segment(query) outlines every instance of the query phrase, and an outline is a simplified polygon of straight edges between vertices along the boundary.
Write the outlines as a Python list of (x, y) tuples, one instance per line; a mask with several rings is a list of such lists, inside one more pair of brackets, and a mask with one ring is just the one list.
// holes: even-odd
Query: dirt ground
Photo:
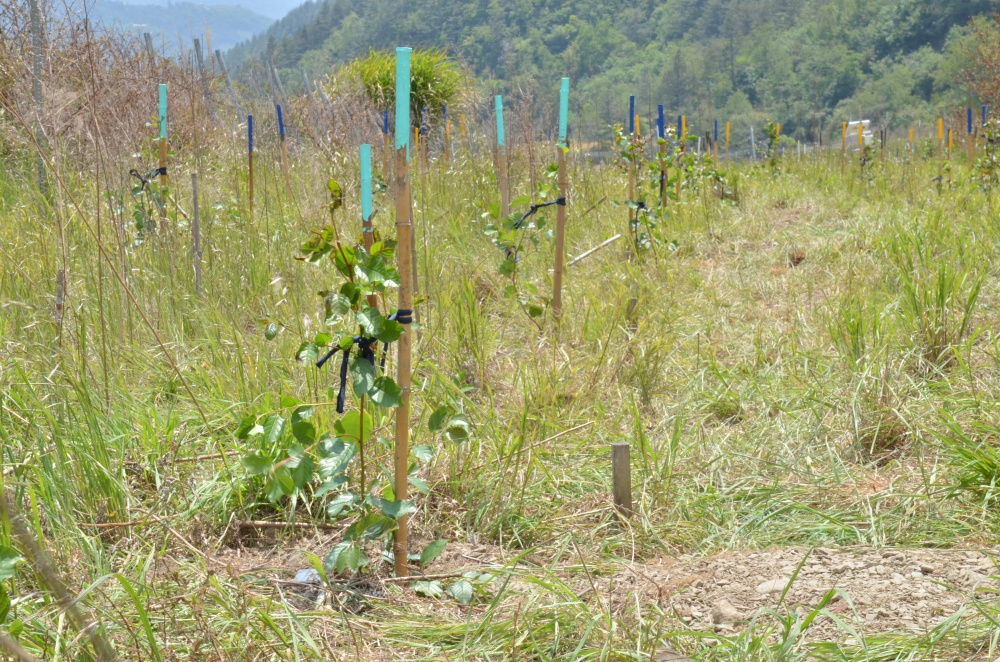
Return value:
[[(803, 614), (815, 608), (832, 588), (842, 592), (826, 608), (865, 635), (895, 632), (914, 634), (930, 630), (974, 598), (995, 599), (1000, 593), (1000, 552), (930, 549), (818, 548), (811, 550), (791, 548), (761, 551), (729, 552), (707, 557), (682, 556), (654, 562), (623, 564), (610, 576), (597, 567), (592, 570), (603, 577), (593, 586), (582, 576), (567, 577), (571, 586), (579, 585), (581, 599), (594, 599), (593, 588), (619, 606), (634, 602), (633, 595), (672, 614), (695, 630), (713, 630), (721, 635), (736, 635), (756, 616), (781, 607), (782, 594), (799, 565), (803, 564), (784, 597), (784, 609), (796, 609)], [(265, 577), (283, 583), (291, 583), (297, 570), (310, 567), (304, 552), (321, 555), (333, 541), (307, 537), (284, 542), (258, 538), (255, 545), (227, 550), (216, 558), (237, 574)], [(498, 568), (508, 560), (498, 547), (451, 542), (437, 560), (419, 572), (435, 576)], [(847, 629), (820, 615), (807, 632), (807, 640), (831, 640), (852, 644)], [(366, 593), (374, 599), (392, 599), (380, 586), (381, 580), (371, 576)], [(518, 566), (523, 573), (548, 560), (529, 556)], [(407, 592), (399, 598), (427, 601)]]
[[(996, 552), (919, 549), (838, 549), (814, 548), (784, 598), (786, 607), (808, 611), (817, 606), (830, 589), (839, 589), (847, 599), (835, 598), (827, 608), (864, 634), (895, 632), (919, 633), (934, 628), (975, 596), (988, 600), (1000, 586)], [(654, 564), (633, 564), (618, 572), (616, 592), (635, 591), (668, 610), (696, 629), (713, 629), (721, 634), (736, 634), (758, 613), (778, 607), (784, 589), (809, 550), (785, 549), (742, 553), (732, 552), (704, 558), (681, 558)], [(829, 618), (822, 616), (814, 622), (806, 638), (844, 641), (850, 636)]]

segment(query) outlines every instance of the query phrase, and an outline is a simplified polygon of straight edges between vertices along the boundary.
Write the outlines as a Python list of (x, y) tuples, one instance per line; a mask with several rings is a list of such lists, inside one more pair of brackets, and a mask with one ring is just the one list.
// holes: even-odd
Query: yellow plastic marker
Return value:
[(463, 140), (465, 139), (466, 135), (466, 131), (465, 118), (464, 114), (460, 114), (460, 129)]
[(939, 118), (938, 123), (938, 139), (940, 143), (943, 139), (943, 118)]
[(686, 116), (682, 116), (682, 139), (686, 139), (687, 135), (687, 131)]
[(859, 147), (863, 147), (863, 125), (859, 120), (858, 129), (858, 143)]
[(914, 132), (913, 128), (909, 128), (909, 143), (912, 151), (913, 140), (914, 138)]
[(420, 143), (420, 132), (419, 128), (415, 127), (414, 130), (414, 149), (419, 151)]
[(776, 137), (780, 137), (781, 133), (781, 125), (782, 124), (778, 123), (776, 125)]
[(640, 118), (639, 114), (635, 114), (635, 118), (636, 134), (637, 136), (641, 135)]

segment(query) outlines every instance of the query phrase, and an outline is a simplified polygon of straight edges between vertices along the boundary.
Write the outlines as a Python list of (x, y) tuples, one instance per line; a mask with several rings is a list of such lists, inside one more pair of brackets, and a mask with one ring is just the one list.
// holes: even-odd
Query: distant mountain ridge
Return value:
[(97, 0), (92, 11), (93, 16), (107, 25), (118, 25), (136, 32), (151, 32), (157, 44), (166, 43), (168, 52), (176, 51), (179, 41), (189, 48), (192, 38), (202, 38), (210, 30), (212, 47), (224, 50), (265, 30), (273, 23), (272, 19), (241, 7), (230, 5), (209, 5), (184, 2), (165, 4), (130, 4), (113, 0)]
[[(276, 20), (282, 18), (296, 7), (302, 4), (302, 0), (212, 0), (206, 3), (197, 3), (215, 7), (221, 6), (241, 8), (258, 15), (267, 17)], [(185, 3), (179, 3), (172, 0), (119, 0), (120, 4), (131, 5), (137, 5), (174, 6)], [(99, 4), (103, 4), (106, 0), (97, 0)]]
[(625, 120), (628, 94), (635, 94), (646, 123), (655, 115), (656, 104), (665, 104), (667, 116), (688, 115), (692, 130), (703, 134), (717, 118), (734, 121), (737, 140), (746, 140), (744, 128), (770, 117), (782, 122), (784, 135), (805, 141), (839, 139), (840, 120), (861, 115), (898, 128), (931, 118), (970, 97), (961, 75), (968, 20), (988, 16), (1000, 8), (1000, 0), (964, 0), (957, 2), (898, 0), (866, 4), (851, 0), (528, 0), (497, 2), (490, 0), (367, 0), (359, 4), (325, 0), (310, 8), (311, 18), (299, 26), (306, 12), (234, 48), (231, 61), (264, 56), (283, 69), (328, 70), (372, 49), (387, 49), (398, 45), (446, 47), (480, 78), (495, 81), (496, 90), (533, 88), (546, 103), (553, 101), (560, 76), (572, 78), (571, 104), (580, 130), (604, 134), (609, 124)]

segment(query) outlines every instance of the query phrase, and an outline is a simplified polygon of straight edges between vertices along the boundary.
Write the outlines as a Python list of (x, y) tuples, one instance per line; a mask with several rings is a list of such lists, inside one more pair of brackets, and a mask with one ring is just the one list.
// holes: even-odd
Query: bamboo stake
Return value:
[(216, 59), (222, 72), (228, 89), (233, 99), (234, 106), (236, 111), (237, 118), (241, 118), (242, 116), (237, 95), (224, 60), (220, 50), (216, 50), (215, 53)]
[(562, 281), (565, 246), (565, 232), (567, 205), (566, 199), (568, 184), (568, 178), (565, 154), (567, 147), (568, 113), (569, 78), (562, 78), (560, 91), (559, 114), (559, 142), (557, 146), (558, 178), (559, 194), (564, 203), (557, 206), (557, 221), (555, 245), (555, 259), (553, 281), (553, 312), (558, 322), (562, 312)]
[(199, 72), (202, 82), (203, 92), (208, 109), (209, 116), (214, 120), (215, 116), (209, 83), (203, 56), (202, 45), (200, 39), (193, 39), (195, 54)]
[[(412, 48), (397, 48), (396, 75), (396, 111), (395, 194), (398, 270), (400, 278), (398, 318), (401, 323), (408, 319), (412, 308), (411, 251), (412, 218), (408, 164), (408, 152), (410, 93), (410, 64)], [(394, 496), (398, 501), (406, 498), (408, 488), (409, 436), (412, 331), (408, 328), (399, 338), (397, 348), (397, 383), (402, 392), (401, 403), (395, 414), (394, 474)], [(395, 574), (399, 577), (408, 575), (407, 558), (408, 517), (404, 516), (398, 519), (398, 527), (394, 533), (393, 553)]]
[(636, 158), (634, 150), (638, 147), (636, 130), (635, 95), (629, 95), (629, 127), (630, 155), (628, 173), (628, 198), (629, 202), (628, 213), (628, 227), (629, 241), (627, 245), (627, 249), (629, 260), (634, 256), (638, 249), (636, 238), (638, 212), (633, 206), (635, 202), (636, 170)]
[(725, 143), (726, 161), (728, 164), (729, 158), (730, 133), (730, 122), (728, 121), (726, 122), (725, 137)]
[(714, 121), (713, 134), (712, 146), (713, 156), (713, 165), (718, 168), (718, 121), (716, 118)]
[(150, 32), (143, 33), (144, 39), (147, 55), (152, 63), (155, 64), (155, 49), (153, 39)]
[(254, 184), (253, 151), (253, 114), (247, 116), (247, 134), (248, 156), (248, 190), (249, 212), (252, 217), (254, 210)]
[(198, 190), (197, 173), (191, 172), (193, 204), (192, 235), (192, 257), (194, 264), (196, 294), (199, 299), (202, 297), (202, 280), (201, 261), (202, 255), (200, 225), (199, 200)]
[(848, 123), (843, 121), (842, 136), (841, 163), (841, 173), (843, 177), (846, 165), (846, 143), (847, 131)]
[(666, 158), (667, 148), (665, 137), (665, 124), (664, 107), (662, 104), (658, 106), (658, 118), (657, 122), (659, 143), (658, 149), (660, 156), (660, 207), (665, 209), (667, 202), (666, 188), (667, 176)]
[[(45, 138), (42, 126), (44, 110), (43, 92), (42, 87), (43, 53), (42, 20), (38, 0), (29, 0), (29, 6), (33, 60), (32, 69), (32, 85), (35, 108), (35, 140), (42, 149), (45, 145)], [(36, 155), (36, 164), (39, 190), (43, 198), (47, 193), (47, 181), (44, 160), (40, 150)]]
[(447, 114), (447, 106), (442, 103), (442, 114), (444, 126), (443, 129), (443, 135), (444, 139), (443, 144), (443, 158), (446, 166), (450, 163), (450, 121)]

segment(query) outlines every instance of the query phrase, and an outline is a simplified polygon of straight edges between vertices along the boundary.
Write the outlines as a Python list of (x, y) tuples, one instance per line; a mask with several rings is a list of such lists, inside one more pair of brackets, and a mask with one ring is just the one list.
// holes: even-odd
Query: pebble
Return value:
[(757, 592), (761, 594), (781, 593), (790, 580), (788, 577), (780, 577), (763, 582), (756, 587)]
[(713, 606), (711, 612), (713, 623), (719, 625), (729, 623), (734, 623), (743, 619), (741, 612), (734, 607), (728, 600), (722, 599)]

